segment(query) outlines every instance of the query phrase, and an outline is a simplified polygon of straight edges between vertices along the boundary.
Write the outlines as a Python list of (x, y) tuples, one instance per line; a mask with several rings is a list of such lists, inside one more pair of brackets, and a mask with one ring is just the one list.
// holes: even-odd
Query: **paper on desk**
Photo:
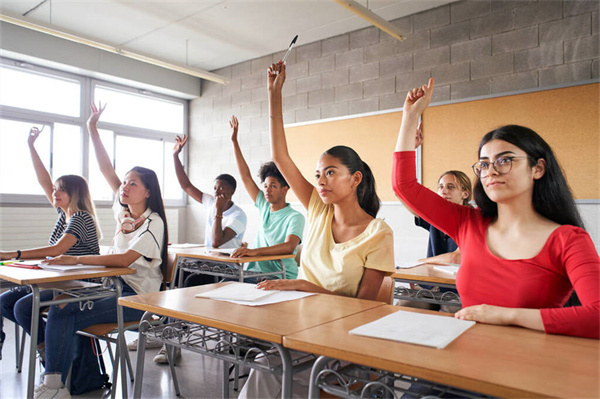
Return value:
[(396, 269), (406, 269), (416, 267), (424, 264), (425, 263), (418, 261), (414, 261), (416, 262), (403, 262), (395, 266)]
[(312, 294), (308, 293), (293, 291), (289, 291), (265, 290), (257, 289), (255, 284), (247, 283), (232, 283), (210, 291), (194, 295), (197, 297), (207, 298), (231, 302), (244, 305), (257, 306), (298, 299)]
[(455, 277), (459, 269), (459, 265), (451, 265), (445, 266), (439, 265), (441, 266), (434, 266), (434, 270), (441, 272), (446, 273)]
[(360, 326), (350, 331), (349, 334), (361, 335), (375, 338), (379, 338), (414, 344), (422, 345), (442, 349), (475, 324), (475, 322), (456, 319), (453, 317), (432, 315), (406, 311), (399, 311), (381, 318), (373, 322)]
[(85, 270), (92, 269), (101, 269), (106, 268), (106, 266), (94, 265), (85, 265), (81, 264), (75, 265), (51, 265), (40, 263), (37, 265), (44, 270), (64, 272), (69, 271)]
[(238, 248), (233, 248), (225, 249), (208, 247), (204, 250), (206, 254), (214, 255), (215, 254), (227, 256), (231, 256), (231, 254)]
[(188, 243), (181, 243), (179, 244), (171, 244), (170, 243), (169, 248), (176, 249), (184, 249), (193, 248), (202, 247), (206, 246), (204, 244)]

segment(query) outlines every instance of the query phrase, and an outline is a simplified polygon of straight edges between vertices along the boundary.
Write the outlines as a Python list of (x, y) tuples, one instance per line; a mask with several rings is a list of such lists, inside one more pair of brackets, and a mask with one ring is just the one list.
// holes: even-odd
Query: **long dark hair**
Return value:
[(160, 187), (157, 176), (153, 170), (146, 168), (137, 166), (132, 168), (129, 172), (136, 172), (140, 178), (146, 189), (148, 189), (150, 194), (147, 200), (147, 206), (152, 212), (156, 212), (162, 219), (164, 226), (163, 241), (161, 251), (162, 264), (161, 267), (163, 271), (166, 270), (168, 259), (168, 228), (166, 215), (163, 201)]
[(380, 200), (376, 192), (375, 180), (372, 172), (370, 168), (351, 147), (343, 146), (335, 146), (326, 151), (323, 155), (327, 154), (337, 159), (348, 168), (351, 174), (358, 171), (362, 173), (362, 180), (357, 189), (357, 195), (359, 204), (364, 211), (375, 218), (380, 208)]
[[(481, 140), (478, 153), (480, 156), (482, 147), (491, 140), (501, 140), (517, 146), (527, 154), (530, 167), (535, 166), (540, 158), (546, 161), (546, 169), (544, 175), (534, 182), (532, 201), (535, 211), (544, 217), (561, 225), (567, 224), (584, 228), (584, 224), (576, 207), (573, 197), (562, 170), (550, 146), (535, 132), (529, 128), (517, 125), (507, 125), (489, 132)], [(480, 179), (476, 178), (474, 188), (474, 199), (485, 217), (496, 218), (498, 214), (497, 204), (490, 199), (485, 192)]]

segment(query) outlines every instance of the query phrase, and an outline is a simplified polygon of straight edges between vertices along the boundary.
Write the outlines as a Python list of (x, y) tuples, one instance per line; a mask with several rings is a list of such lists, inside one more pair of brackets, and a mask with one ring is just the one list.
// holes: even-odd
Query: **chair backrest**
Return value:
[(388, 304), (392, 304), (393, 300), (394, 281), (391, 276), (386, 276), (383, 280), (376, 299), (378, 301), (384, 302)]
[(165, 289), (169, 289), (173, 280), (175, 276), (174, 276), (176, 268), (176, 261), (177, 255), (174, 253), (169, 253), (166, 266), (163, 265), (162, 269), (163, 279), (163, 284)]
[(295, 258), (295, 260), (298, 266), (300, 266), (300, 261), (302, 248), (302, 244), (298, 244), (296, 248), (297, 252)]

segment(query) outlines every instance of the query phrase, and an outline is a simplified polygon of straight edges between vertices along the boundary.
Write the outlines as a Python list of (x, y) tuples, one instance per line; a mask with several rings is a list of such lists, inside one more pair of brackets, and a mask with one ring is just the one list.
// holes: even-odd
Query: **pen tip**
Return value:
[(292, 41), (290, 45), (290, 46), (294, 44), (295, 44), (296, 40), (297, 42), (298, 36), (297, 34)]

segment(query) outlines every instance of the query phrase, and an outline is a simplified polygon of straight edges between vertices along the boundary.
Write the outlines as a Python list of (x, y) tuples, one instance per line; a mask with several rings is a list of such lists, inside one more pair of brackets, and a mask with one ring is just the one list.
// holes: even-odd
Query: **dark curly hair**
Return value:
[(282, 187), (289, 187), (289, 185), (277, 167), (275, 163), (271, 161), (272, 162), (267, 162), (261, 165), (258, 173), (261, 183), (265, 181), (267, 177), (272, 177), (278, 180), (278, 181)]

